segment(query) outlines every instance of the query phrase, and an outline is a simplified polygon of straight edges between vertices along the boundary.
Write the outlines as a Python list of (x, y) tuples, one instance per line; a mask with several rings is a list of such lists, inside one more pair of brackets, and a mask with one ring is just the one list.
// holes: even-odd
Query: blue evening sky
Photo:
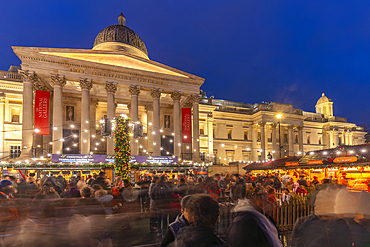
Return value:
[(12, 51), (11, 46), (26, 46), (72, 48), (92, 48), (95, 37), (102, 29), (117, 22), (117, 17), (122, 11), (127, 19), (127, 25), (137, 33), (145, 42), (151, 59), (187, 72), (197, 75), (206, 79), (202, 89), (216, 98), (249, 103), (259, 103), (263, 101), (271, 101), (292, 104), (297, 108), (312, 112), (316, 102), (323, 92), (334, 101), (334, 115), (348, 118), (348, 121), (360, 124), (365, 122), (370, 123), (370, 105), (369, 100), (370, 82), (370, 1), (315, 0), (309, 1), (285, 0), (278, 1), (252, 0), (189, 0), (185, 1), (143, 0), (120, 1), (116, 0), (97, 1), (93, 0), (56, 1), (44, 0), (14, 0), (1, 2), (2, 7), (0, 17), (0, 70), (7, 70), (10, 65), (19, 65), (20, 61)]

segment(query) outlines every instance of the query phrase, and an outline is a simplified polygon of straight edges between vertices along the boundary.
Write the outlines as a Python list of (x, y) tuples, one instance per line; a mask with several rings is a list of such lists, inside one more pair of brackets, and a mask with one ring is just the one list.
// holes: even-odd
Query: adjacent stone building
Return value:
[[(346, 118), (333, 116), (333, 102), (324, 93), (316, 104), (316, 112), (309, 112), (294, 108), (293, 105), (276, 103), (248, 104), (209, 98), (203, 94), (200, 104), (200, 144), (201, 158), (216, 163), (227, 164), (231, 162), (249, 162), (287, 156), (299, 156), (308, 151), (332, 148), (341, 144), (354, 145), (365, 143), (365, 131), (354, 123), (348, 123)], [(280, 114), (281, 118), (277, 118)]]

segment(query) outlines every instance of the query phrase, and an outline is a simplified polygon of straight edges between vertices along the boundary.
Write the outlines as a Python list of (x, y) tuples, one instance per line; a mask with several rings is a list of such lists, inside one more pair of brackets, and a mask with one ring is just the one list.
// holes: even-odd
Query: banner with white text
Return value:
[(50, 92), (37, 90), (36, 92), (35, 99), (35, 134), (38, 135), (49, 135), (49, 106)]
[(192, 138), (191, 132), (192, 128), (191, 119), (191, 108), (182, 108), (182, 142), (185, 143), (192, 143)]

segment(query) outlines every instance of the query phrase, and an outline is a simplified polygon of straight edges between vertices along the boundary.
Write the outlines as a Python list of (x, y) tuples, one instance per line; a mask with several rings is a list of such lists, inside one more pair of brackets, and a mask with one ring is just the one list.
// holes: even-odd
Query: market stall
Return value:
[(253, 174), (262, 173), (266, 173), (268, 174), (278, 172), (282, 174), (287, 174), (292, 176), (295, 182), (302, 174), (309, 181), (313, 180), (315, 176), (320, 183), (324, 179), (328, 179), (339, 184), (346, 184), (349, 188), (367, 190), (370, 183), (370, 144), (364, 144), (353, 146), (341, 145), (333, 149), (320, 150), (307, 152), (305, 155), (298, 160), (296, 157), (288, 157), (262, 163), (257, 162), (243, 168)]

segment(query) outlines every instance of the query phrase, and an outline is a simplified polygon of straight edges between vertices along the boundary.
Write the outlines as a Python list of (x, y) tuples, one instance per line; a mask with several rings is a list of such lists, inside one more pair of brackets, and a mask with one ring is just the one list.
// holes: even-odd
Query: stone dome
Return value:
[(93, 50), (121, 51), (124, 51), (134, 55), (149, 59), (147, 50), (145, 45), (141, 38), (131, 29), (125, 25), (126, 19), (122, 13), (118, 16), (118, 25), (112, 25), (105, 28), (96, 36), (93, 47)]
[(325, 97), (325, 93), (322, 93), (322, 95), (318, 101), (317, 101), (316, 105), (322, 104), (323, 103), (332, 102), (332, 100), (326, 96)]

